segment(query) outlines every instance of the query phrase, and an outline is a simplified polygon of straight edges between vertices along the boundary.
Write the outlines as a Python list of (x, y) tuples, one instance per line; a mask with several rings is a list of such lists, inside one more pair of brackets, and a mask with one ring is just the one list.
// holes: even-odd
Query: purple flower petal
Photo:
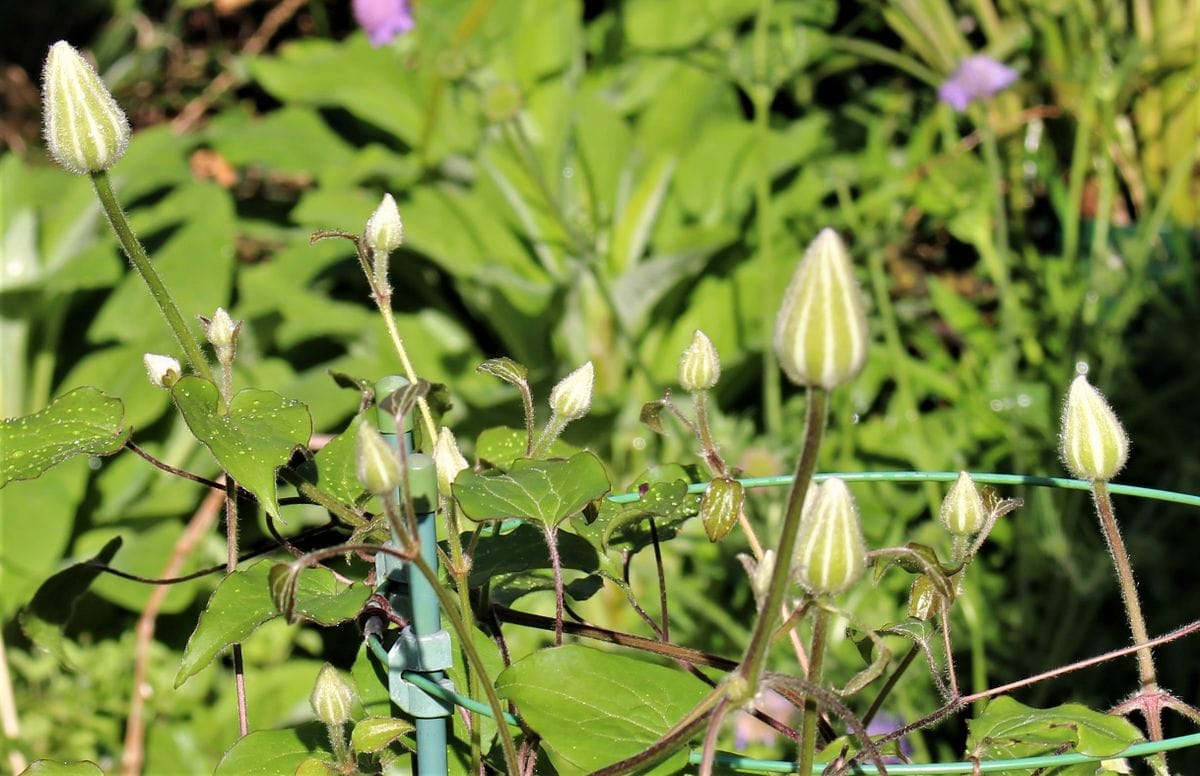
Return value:
[(371, 45), (377, 47), (387, 44), (399, 35), (406, 33), (415, 27), (409, 0), (352, 0), (352, 8), (355, 19), (367, 34)]
[[(886, 712), (882, 712), (875, 716), (867, 726), (866, 732), (873, 737), (885, 735), (897, 730), (904, 726), (903, 718)], [(912, 746), (905, 735), (898, 740), (900, 750), (905, 757), (910, 757), (912, 753)], [(899, 762), (899, 758), (891, 757), (885, 757), (885, 762)]]
[(955, 71), (939, 88), (939, 98), (950, 105), (957, 112), (962, 112), (974, 100), (991, 97), (1014, 83), (1018, 77), (1018, 73), (1013, 69), (986, 55), (976, 55), (963, 60)]

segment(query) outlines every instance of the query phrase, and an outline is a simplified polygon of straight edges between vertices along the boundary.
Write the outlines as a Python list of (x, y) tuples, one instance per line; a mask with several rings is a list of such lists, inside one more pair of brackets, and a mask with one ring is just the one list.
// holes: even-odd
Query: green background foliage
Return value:
[[(60, 36), (89, 49), (138, 131), (110, 177), (188, 322), (223, 305), (243, 324), (235, 381), (272, 391), (282, 413), (304, 404), (317, 435), (352, 434), (361, 396), (332, 380), (330, 371), (372, 379), (399, 370), (347, 242), (307, 243), (314, 229), (360, 230), (385, 190), (398, 199), (406, 243), (391, 260), (397, 323), (420, 376), (449, 386), (453, 404), (445, 416), (470, 456), (500, 458), (521, 413), (514, 390), (475, 366), (500, 355), (526, 364), (542, 418), (550, 385), (587, 359), (597, 368), (592, 415), (572, 425), (556, 454), (587, 448), (604, 459), (614, 493), (632, 486), (648, 466), (697, 463), (693, 440), (677, 425), (656, 436), (639, 423), (640, 407), (674, 385), (677, 357), (702, 327), (722, 356), (714, 431), (726, 460), (747, 476), (786, 473), (799, 444), (803, 403), (764, 353), (782, 289), (805, 244), (825, 225), (846, 235), (868, 300), (874, 339), (865, 372), (834, 398), (821, 470), (918, 469), (1059, 473), (1055, 443), (1061, 394), (1081, 363), (1124, 419), (1135, 450), (1123, 480), (1198, 493), (1195, 331), (1199, 330), (1196, 30), (1194, 3), (1157, 1), (1149, 24), (1102, 3), (753, 2), (474, 0), (420, 3), (414, 33), (374, 49), (338, 1), (301, 4), (258, 54), (245, 48), (269, 9), (260, 3), (220, 13), (213, 3), (92, 2), (59, 14), (23, 9), (0, 35), (34, 84), (47, 46)], [(80, 591), (73, 608), (21, 623), (39, 585), (123, 539), (111, 566), (156, 578), (206, 494), (127, 453), (78, 459), (0, 489), (0, 620), (23, 734), (0, 751), (119, 767), (138, 617), (153, 588), (105, 574)], [(186, 400), (149, 385), (140, 366), (143, 352), (171, 353), (175, 344), (140, 280), (127, 267), (86, 182), (48, 165), (38, 137), (35, 86), (27, 108), (13, 109), (0, 162), (0, 416), (31, 416), (85, 384), (120, 399), (132, 441), (166, 463), (211, 478), (226, 455), (252, 455), (235, 439), (192, 439)], [(1102, 539), (1084, 495), (1028, 490), (1024, 509), (1002, 520), (963, 591), (954, 624), (963, 681), (977, 690), (1128, 643)], [(322, 738), (268, 729), (311, 720), (306, 697), (323, 659), (349, 669), (360, 652), (355, 628), (284, 624), (258, 589), (245, 648), (255, 740), (226, 756), (236, 729), (229, 667), (212, 645), (197, 658), (193, 641), (243, 638), (194, 629), (228, 592), (210, 575), (171, 587), (148, 647), (146, 773), (240, 771), (230, 761), (272, 735), (319, 749)], [(672, 640), (723, 656), (740, 653), (755, 606), (733, 542), (710, 544), (680, 494), (662, 494), (668, 544)], [(1182, 507), (1122, 499), (1117, 505), (1155, 635), (1194, 618), (1200, 604), (1187, 553), (1197, 515)], [(870, 547), (919, 542), (949, 548), (935, 520), (941, 490), (883, 483), (855, 487)], [(958, 116), (937, 100), (936, 86), (971, 52), (986, 51), (1021, 73), (1012, 88)], [(1021, 700), (1041, 707), (1073, 700), (1104, 709), (1133, 686), (1132, 660), (1031, 689)], [(627, 587), (609, 585), (579, 605), (588, 618), (622, 630), (646, 631), (625, 603), (628, 591), (658, 616), (653, 560), (638, 554)], [(564, 560), (573, 581), (621, 576), (614, 556), (592, 557), (584, 541), (629, 514), (607, 506), (600, 523), (563, 521)], [(517, 569), (479, 547), (529, 610), (552, 611), (546, 559), (532, 539)], [(902, 619), (909, 579), (894, 571), (842, 603), (878, 626)], [(272, 503), (273, 473), (304, 440), (305, 417), (284, 440), (252, 439), (272, 448), (246, 484)], [(1199, 675), (1187, 641), (1158, 652), (1163, 680), (1193, 702)], [(961, 719), (913, 739), (918, 758), (960, 759), (969, 730)], [(891, 711), (911, 721), (938, 703), (929, 678), (915, 671), (900, 681)], [(304, 548), (326, 545), (323, 509), (284, 504), (285, 532)], [(356, 498), (344, 436), (315, 459), (349, 502)], [(831, 645), (830, 680), (842, 685), (864, 666), (852, 639), (838, 635)], [(178, 575), (223, 563), (225, 541), (214, 528), (188, 555)], [(751, 491), (746, 500), (762, 534), (772, 536), (782, 510), (778, 493)], [(267, 515), (244, 508), (243, 548), (272, 551)], [(5, 427), (2, 478), (16, 477), (20, 446)], [(544, 633), (515, 631), (515, 655), (546, 644)], [(204, 118), (175, 133), (167, 122), (198, 103)], [(791, 756), (780, 744), (753, 746), (751, 755)], [(642, 535), (619, 536), (618, 549), (647, 547)], [(204, 92), (219, 72), (232, 79), (226, 91)], [(351, 559), (337, 568), (360, 579), (366, 565)], [(331, 580), (312, 595), (343, 593)]]

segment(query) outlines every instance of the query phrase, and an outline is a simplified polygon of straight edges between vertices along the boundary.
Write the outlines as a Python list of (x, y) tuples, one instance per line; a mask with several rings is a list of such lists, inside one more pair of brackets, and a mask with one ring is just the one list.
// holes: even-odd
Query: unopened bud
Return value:
[(143, 358), (144, 365), (150, 380), (155, 386), (169, 389), (181, 378), (182, 370), (179, 361), (174, 358), (168, 356), (146, 353)]
[(207, 339), (213, 347), (219, 363), (226, 364), (232, 363), (236, 347), (236, 341), (243, 321), (234, 322), (224, 308), (219, 307), (211, 318), (199, 317)]
[(708, 390), (715, 386), (719, 380), (721, 369), (719, 357), (714, 345), (703, 331), (695, 330), (691, 344), (684, 351), (679, 363), (678, 374), (680, 385), (687, 391)]
[(378, 495), (391, 493), (401, 484), (402, 472), (396, 451), (385, 441), (380, 433), (369, 424), (364, 422), (359, 427), (357, 435), (356, 458), (356, 474), (361, 485), (369, 492)]
[(987, 509), (978, 488), (966, 471), (960, 473), (957, 479), (948, 492), (941, 505), (939, 517), (946, 529), (954, 536), (970, 536), (981, 530), (987, 518)]
[(76, 174), (84, 174), (103, 171), (113, 166), (125, 152), (130, 138), (130, 125), (125, 115), (90, 64), (72, 47), (63, 40), (50, 47), (43, 73), (43, 96), (44, 134), (50, 154), (64, 168)]
[(325, 663), (318, 675), (310, 697), (310, 704), (318, 721), (329, 726), (341, 726), (350, 721), (356, 696), (353, 688), (330, 663)]
[(388, 193), (383, 196), (379, 205), (367, 221), (364, 237), (367, 246), (376, 254), (389, 254), (394, 251), (403, 243), (403, 226), (397, 205), (392, 195)]
[(1103, 396), (1080, 374), (1071, 384), (1062, 414), (1060, 447), (1062, 458), (1068, 470), (1079, 479), (1108, 481), (1125, 465), (1129, 451), (1129, 440), (1119, 420)]
[(821, 485), (812, 507), (803, 514), (797, 548), (796, 574), (801, 585), (813, 595), (833, 595), (845, 591), (859, 579), (866, 567), (866, 547), (861, 531), (859, 515), (852, 496), (843, 481), (837, 478), (831, 478)]
[(730, 478), (725, 477), (712, 480), (708, 485), (701, 499), (699, 514), (710, 542), (716, 542), (725, 537), (736, 523), (743, 507), (745, 490), (742, 483)]
[(562, 379), (551, 391), (549, 402), (552, 411), (563, 423), (583, 418), (590, 411), (594, 382), (594, 365), (589, 361)]
[(789, 283), (776, 321), (774, 347), (782, 369), (795, 384), (831, 389), (851, 379), (861, 370), (867, 354), (869, 339), (863, 297), (854, 276), (848, 251), (838, 234), (832, 228), (824, 228), (808, 247)]
[(469, 463), (462, 454), (457, 444), (454, 434), (447, 428), (443, 426), (440, 430), (432, 454), (437, 475), (439, 493), (448, 498), (451, 496), (451, 486), (459, 473), (469, 467)]

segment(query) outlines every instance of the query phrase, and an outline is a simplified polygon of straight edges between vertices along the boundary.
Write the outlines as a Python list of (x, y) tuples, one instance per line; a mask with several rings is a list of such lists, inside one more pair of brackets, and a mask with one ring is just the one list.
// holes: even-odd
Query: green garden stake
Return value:
[[(389, 696), (398, 707), (415, 718), (417, 744), (415, 772), (421, 776), (445, 776), (448, 771), (447, 744), (447, 719), (452, 713), (452, 704), (428, 693), (404, 677), (405, 672), (420, 673), (444, 688), (453, 692), (453, 684), (444, 673), (453, 664), (449, 634), (440, 626), (440, 608), (436, 593), (418, 569), (395, 558), (380, 554), (376, 556), (379, 589), (397, 610), (409, 617), (411, 624), (402, 630), (388, 652)], [(436, 530), (437, 482), (433, 459), (421, 453), (413, 453), (413, 422), (410, 414), (403, 418), (404, 448), (408, 453), (408, 481), (417, 518), (417, 532), (423, 558), (435, 571), (438, 567)], [(386, 441), (400, 449), (399, 429), (390, 413), (378, 411), (377, 424)], [(405, 377), (393, 375), (381, 379), (376, 385), (376, 397), (383, 397), (409, 384)], [(398, 546), (397, 537), (393, 536), (391, 542)]]

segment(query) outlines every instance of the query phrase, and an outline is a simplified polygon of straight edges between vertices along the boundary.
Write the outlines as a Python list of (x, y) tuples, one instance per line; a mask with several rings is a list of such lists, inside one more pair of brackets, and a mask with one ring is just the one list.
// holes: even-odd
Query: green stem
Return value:
[(1079, 251), (1079, 238), (1082, 203), (1091, 136), (1095, 118), (1091, 90), (1085, 89), (1083, 93), (1083, 105), (1078, 115), (1069, 174), (1065, 208), (1062, 218), (1063, 240), (1063, 258), (1069, 267), (1077, 260)]
[(787, 503), (781, 535), (776, 551), (776, 561), (764, 603), (759, 613), (739, 671), (740, 676), (747, 682), (749, 693), (753, 694), (757, 687), (785, 590), (790, 580), (790, 572), (805, 497), (814, 473), (827, 415), (828, 394), (824, 388), (809, 386), (807, 397), (806, 422), (804, 442)]
[(154, 299), (172, 331), (187, 360), (199, 376), (211, 382), (215, 382), (211, 370), (198, 342), (186, 325), (178, 308), (130, 226), (123, 210), (117, 200), (106, 172), (101, 171), (91, 175), (94, 188), (111, 226), (129, 259), (148, 287)]
[(345, 767), (352, 763), (351, 755), (345, 739), (344, 725), (340, 724), (326, 725), (328, 737), (335, 760), (339, 765)]
[[(1115, 516), (1110, 496), (1105, 481), (1097, 481), (1093, 483), (1094, 502), (1109, 551), (1112, 557), (1126, 611), (1135, 643), (1139, 644), (1150, 641), (1136, 587), (1132, 567)], [(1157, 690), (1156, 674), (1151, 649), (1143, 648), (1136, 653), (1139, 667), (1139, 678), (1143, 692)]]
[[(819, 714), (819, 705), (816, 697), (808, 695), (805, 701), (802, 720), (798, 774), (811, 774), (816, 747), (816, 731)], [(821, 682), (825, 649), (827, 638), (829, 613), (818, 605), (814, 617), (814, 623), (809, 657), (810, 661), (807, 682), (812, 685), (817, 685)]]
[[(769, 142), (770, 88), (765, 84), (755, 84), (751, 89), (755, 128), (759, 150), (759, 164), (755, 180), (756, 223), (759, 254), (758, 263), (763, 300), (775, 298), (779, 289), (774, 277), (774, 262), (771, 245), (771, 208)], [(762, 341), (763, 345), (762, 368), (764, 423), (769, 435), (778, 436), (782, 429), (782, 395), (777, 358), (773, 346), (774, 318), (764, 312), (762, 319)]]
[(560, 417), (557, 412), (552, 412), (551, 417), (534, 447), (530, 457), (535, 459), (539, 458), (548, 453), (550, 446), (558, 437), (567, 425)]

